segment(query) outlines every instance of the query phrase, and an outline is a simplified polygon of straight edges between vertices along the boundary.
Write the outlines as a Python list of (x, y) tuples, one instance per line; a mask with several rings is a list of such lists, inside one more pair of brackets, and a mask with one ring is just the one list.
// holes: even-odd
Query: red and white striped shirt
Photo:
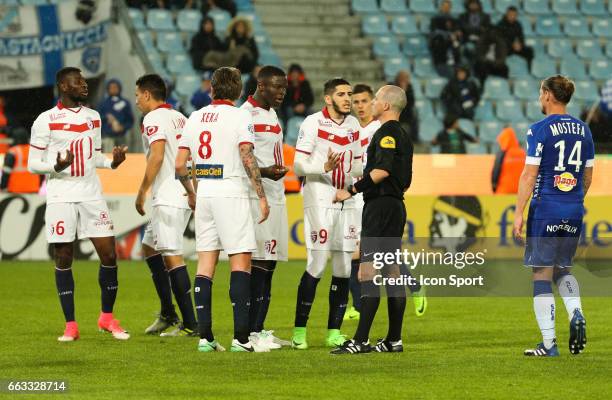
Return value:
[[(273, 108), (265, 109), (250, 96), (241, 108), (248, 110), (252, 116), (255, 138), (254, 152), (259, 167), (268, 167), (274, 165), (284, 165), (283, 154), (283, 132), (276, 113)], [(275, 181), (263, 177), (262, 182), (269, 204), (283, 205), (286, 201), (284, 191), (284, 178)], [(250, 188), (250, 197), (257, 200), (257, 196), (253, 188)]]
[[(332, 204), (337, 190), (341, 188), (345, 189), (353, 183), (352, 170), (354, 161), (362, 158), (362, 149), (360, 143), (360, 127), (357, 119), (348, 114), (340, 124), (332, 120), (326, 108), (307, 117), (301, 125), (296, 147), (296, 151), (307, 155), (318, 164), (322, 165), (326, 162), (329, 148), (334, 152), (343, 154), (341, 163), (335, 170), (317, 175), (307, 175), (303, 192), (304, 198), (304, 207), (318, 207), (341, 208), (342, 204)], [(344, 208), (353, 208), (354, 200), (350, 199), (344, 202)]]
[[(37, 172), (31, 165), (41, 164), (50, 167), (41, 169), (48, 174), (47, 189), (47, 203), (72, 202), (79, 202), (103, 199), (100, 181), (96, 173), (96, 167), (110, 168), (111, 161), (106, 159), (101, 153), (101, 120), (98, 112), (87, 107), (67, 108), (60, 101), (55, 107), (40, 114), (32, 126), (30, 142), (31, 146), (30, 171)], [(74, 161), (70, 166), (58, 173), (54, 172), (52, 168), (56, 163), (57, 154), (61, 151), (61, 157), (65, 158), (67, 149), (74, 153)]]

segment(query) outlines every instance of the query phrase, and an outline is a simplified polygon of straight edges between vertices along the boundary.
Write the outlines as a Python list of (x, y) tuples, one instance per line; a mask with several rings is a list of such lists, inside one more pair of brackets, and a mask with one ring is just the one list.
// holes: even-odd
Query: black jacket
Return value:
[(208, 34), (201, 30), (192, 38), (189, 52), (192, 59), (193, 67), (199, 70), (203, 70), (203, 64), (202, 62), (205, 55), (210, 51), (216, 50), (219, 51), (223, 50), (224, 46), (220, 39), (213, 33)]
[(465, 154), (466, 150), (465, 141), (474, 143), (478, 141), (472, 136), (468, 134), (460, 129), (457, 129), (458, 148), (453, 148), (448, 131), (444, 130), (440, 131), (434, 140), (434, 144), (440, 145), (441, 149), (440, 153), (447, 154)]
[(291, 84), (289, 84), (283, 103), (283, 108), (293, 108), (295, 105), (303, 103), (308, 110), (313, 105), (314, 101), (314, 95), (310, 84), (307, 79), (302, 79), (296, 87)]
[(468, 78), (465, 81), (461, 82), (455, 78), (452, 78), (443, 89), (440, 96), (441, 101), (447, 113), (451, 113), (463, 118), (473, 118), (475, 109), (480, 99), (480, 90), (475, 80)]
[(500, 36), (503, 37), (508, 47), (511, 48), (513, 43), (518, 40), (522, 46), (524, 46), (525, 40), (522, 26), (520, 22), (516, 21), (514, 23), (510, 23), (505, 17), (500, 20), (497, 26)]

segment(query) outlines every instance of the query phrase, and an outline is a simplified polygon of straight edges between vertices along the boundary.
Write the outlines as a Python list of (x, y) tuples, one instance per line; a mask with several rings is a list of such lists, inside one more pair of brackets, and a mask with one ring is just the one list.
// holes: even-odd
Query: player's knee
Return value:
[(100, 252), (99, 256), (101, 264), (107, 266), (114, 266), (117, 264), (117, 260), (116, 253), (114, 249), (115, 248), (111, 248), (107, 250), (106, 249)]
[(571, 275), (571, 272), (566, 268), (555, 268), (553, 274), (553, 280), (554, 282), (558, 282), (559, 280), (565, 276), (570, 275)]
[(252, 260), (251, 262), (253, 267), (256, 267), (263, 270), (270, 271), (274, 271), (276, 266), (277, 261), (269, 260)]
[(54, 257), (57, 269), (67, 269), (71, 268), (72, 264), (73, 256), (73, 249), (71, 244), (70, 246), (64, 245), (59, 246), (55, 246), (54, 253)]

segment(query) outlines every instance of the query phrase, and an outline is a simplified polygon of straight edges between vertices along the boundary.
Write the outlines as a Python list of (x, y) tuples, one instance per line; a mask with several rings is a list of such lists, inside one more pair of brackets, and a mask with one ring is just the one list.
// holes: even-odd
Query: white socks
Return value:
[(568, 315), (568, 319), (571, 320), (575, 309), (582, 309), (581, 303), (579, 286), (577, 281), (575, 277), (570, 274), (562, 275), (556, 282), (558, 286), (559, 294), (562, 298), (564, 302)]
[(550, 281), (539, 280), (534, 282), (534, 294), (533, 303), (535, 316), (542, 334), (544, 346), (548, 349), (553, 346), (553, 342), (556, 336), (555, 331), (555, 302)]

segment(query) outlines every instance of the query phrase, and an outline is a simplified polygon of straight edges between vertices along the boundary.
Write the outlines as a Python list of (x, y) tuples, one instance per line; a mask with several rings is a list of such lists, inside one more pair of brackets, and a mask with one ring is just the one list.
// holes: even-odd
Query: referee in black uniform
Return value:
[(363, 192), (365, 205), (363, 211), (360, 243), (361, 249), (361, 261), (359, 273), (359, 279), (362, 285), (362, 302), (360, 320), (354, 339), (345, 341), (344, 344), (333, 350), (331, 354), (353, 354), (373, 351), (384, 352), (403, 352), (401, 337), (403, 317), (406, 304), (406, 294), (404, 285), (391, 286), (387, 285), (389, 328), (386, 338), (382, 339), (373, 347), (369, 344), (369, 332), (380, 302), (380, 279), (373, 279), (378, 275), (393, 278), (400, 277), (398, 264), (387, 265), (380, 270), (373, 268), (373, 252), (394, 252), (401, 247), (401, 239), (406, 221), (406, 212), (403, 200), (403, 194), (411, 184), (412, 172), (413, 146), (408, 134), (399, 124), (399, 117), (407, 102), (405, 92), (397, 86), (387, 85), (378, 91), (372, 104), (374, 118), (379, 120), (382, 125), (374, 134), (367, 150), (367, 163), (362, 179), (346, 190), (337, 190), (336, 202), (344, 201), (356, 193)]

